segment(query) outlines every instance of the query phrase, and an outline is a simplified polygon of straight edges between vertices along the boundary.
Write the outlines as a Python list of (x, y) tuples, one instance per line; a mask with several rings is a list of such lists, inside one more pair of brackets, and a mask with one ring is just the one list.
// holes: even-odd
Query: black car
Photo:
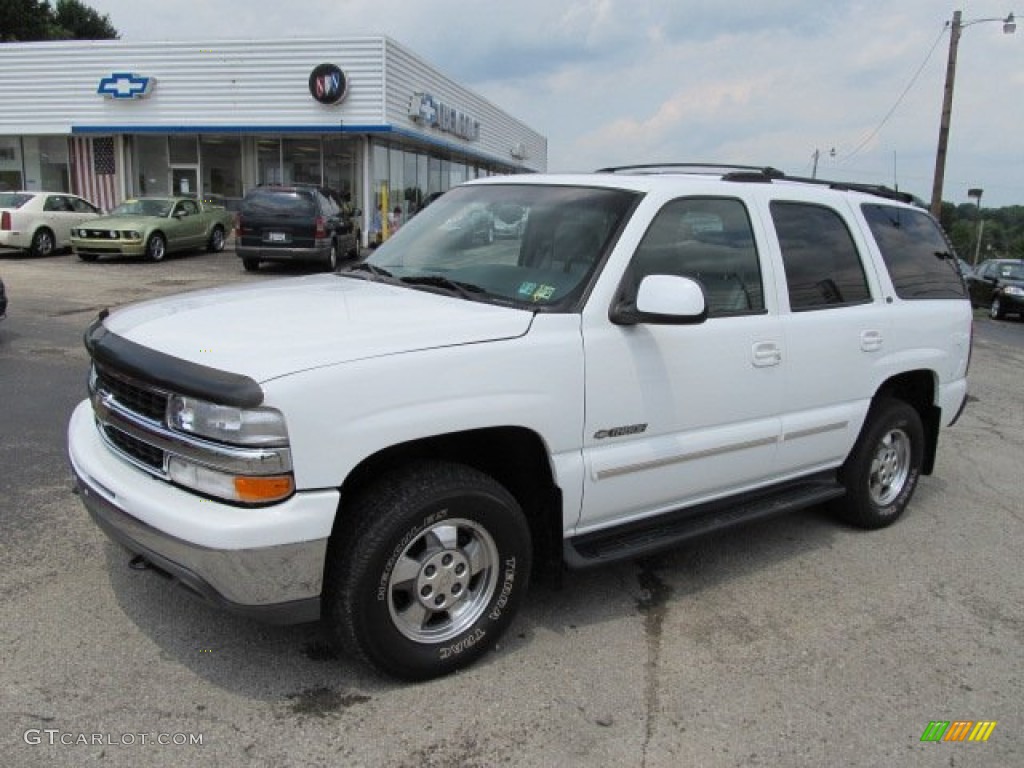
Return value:
[(359, 252), (359, 235), (354, 219), (357, 212), (347, 211), (332, 190), (309, 184), (259, 186), (246, 194), (237, 215), (236, 252), (248, 272), (257, 270), (261, 261), (314, 261), (331, 271), (337, 269), (341, 257), (357, 257)]
[(991, 259), (981, 263), (966, 279), (972, 306), (989, 308), (990, 316), (994, 319), (1001, 319), (1008, 314), (1024, 315), (1024, 260), (1016, 259)]

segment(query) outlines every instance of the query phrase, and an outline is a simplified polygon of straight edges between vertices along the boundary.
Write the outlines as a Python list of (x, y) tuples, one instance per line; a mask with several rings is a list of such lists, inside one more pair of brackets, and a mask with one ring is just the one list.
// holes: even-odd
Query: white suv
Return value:
[[(524, 600), (531, 570), (550, 565), (580, 567), (643, 555), (701, 534), (771, 514), (824, 503), (857, 526), (889, 525), (903, 512), (922, 474), (932, 472), (940, 427), (952, 425), (966, 401), (972, 311), (947, 242), (935, 220), (895, 192), (785, 177), (773, 169), (638, 167), (577, 175), (488, 178), (454, 188), (414, 218), (366, 260), (342, 272), (192, 293), (103, 313), (85, 334), (93, 362), (89, 399), (76, 409), (69, 427), (70, 457), (83, 502), (108, 535), (194, 592), (229, 608), (273, 621), (322, 620), (340, 646), (394, 676), (419, 680), (462, 668), (494, 644)], [(516, 229), (493, 239), (466, 238), (457, 223), (513, 209), (520, 215)]]

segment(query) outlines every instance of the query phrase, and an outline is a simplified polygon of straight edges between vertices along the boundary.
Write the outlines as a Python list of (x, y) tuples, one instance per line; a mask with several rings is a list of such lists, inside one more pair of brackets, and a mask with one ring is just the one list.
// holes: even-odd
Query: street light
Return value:
[(967, 193), (968, 197), (976, 200), (978, 220), (977, 228), (977, 240), (972, 265), (976, 267), (978, 262), (984, 225), (984, 221), (981, 214), (981, 202), (983, 191), (981, 188), (970, 188)]
[(984, 18), (962, 21), (961, 11), (956, 10), (949, 25), (950, 29), (950, 41), (941, 118), (930, 209), (933, 215), (937, 218), (941, 215), (942, 196), (954, 84), (958, 44), (963, 28), (979, 23), (988, 22), (1002, 22), (1004, 34), (1013, 34), (1016, 29), (1015, 17), (1011, 11), (1005, 18)]

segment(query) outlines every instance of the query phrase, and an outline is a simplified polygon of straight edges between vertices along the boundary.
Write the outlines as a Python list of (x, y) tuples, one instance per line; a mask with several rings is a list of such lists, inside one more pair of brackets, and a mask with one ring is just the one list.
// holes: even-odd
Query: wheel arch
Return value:
[(941, 409), (936, 405), (937, 377), (933, 371), (921, 369), (894, 375), (881, 385), (872, 400), (872, 405), (888, 398), (901, 400), (912, 406), (919, 414), (924, 429), (925, 439), (922, 474), (930, 475), (933, 471), (941, 422)]
[(535, 432), (524, 427), (503, 426), (478, 429), (423, 438), (388, 447), (364, 459), (347, 476), (340, 489), (340, 503), (331, 536), (343, 536), (347, 526), (344, 511), (347, 499), (353, 498), (368, 488), (384, 473), (393, 468), (421, 460), (445, 460), (470, 466), (490, 476), (506, 488), (516, 498), (527, 519), (533, 541), (535, 574), (558, 573), (561, 564), (562, 496), (554, 478), (547, 451), (542, 438)]

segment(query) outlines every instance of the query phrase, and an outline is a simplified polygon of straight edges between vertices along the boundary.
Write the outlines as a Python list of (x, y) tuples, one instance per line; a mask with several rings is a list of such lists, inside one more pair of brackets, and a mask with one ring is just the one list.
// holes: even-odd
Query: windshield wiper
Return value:
[(343, 274), (355, 272), (367, 272), (371, 277), (368, 279), (375, 279), (379, 277), (384, 278), (389, 278), (393, 279), (393, 275), (389, 271), (366, 262), (363, 262), (352, 265), (338, 274)]
[(439, 275), (421, 275), (400, 278), (402, 282), (411, 285), (420, 285), (445, 289), (467, 299), (472, 299), (474, 294), (487, 294), (486, 290), (474, 284), (458, 281)]

